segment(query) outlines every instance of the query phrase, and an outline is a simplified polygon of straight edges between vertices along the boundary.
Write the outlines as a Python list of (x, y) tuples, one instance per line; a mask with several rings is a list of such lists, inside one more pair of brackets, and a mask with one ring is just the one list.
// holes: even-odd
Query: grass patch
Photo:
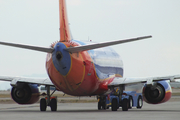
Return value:
[(0, 94), (0, 98), (11, 98), (11, 95), (9, 94)]
[(180, 96), (180, 93), (172, 93), (172, 96)]

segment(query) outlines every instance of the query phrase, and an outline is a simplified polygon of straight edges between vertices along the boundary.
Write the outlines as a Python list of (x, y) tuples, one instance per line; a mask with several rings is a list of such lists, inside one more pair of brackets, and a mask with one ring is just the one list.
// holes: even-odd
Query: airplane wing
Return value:
[(105, 47), (113, 45), (125, 43), (130, 42), (136, 41), (144, 39), (150, 38), (153, 36), (142, 36), (144, 37), (130, 38), (132, 39), (119, 40), (107, 42), (93, 44), (80, 46), (66, 48), (63, 50), (69, 51), (67, 52), (74, 53), (84, 51), (98, 48)]
[(176, 82), (175, 79), (180, 79), (180, 75), (175, 75), (173, 76), (169, 76), (155, 77), (138, 78), (125, 78), (117, 77), (108, 85), (109, 87), (113, 86), (114, 87), (122, 85), (130, 85), (140, 83), (145, 83), (149, 85), (154, 83), (153, 82), (166, 80), (170, 80), (170, 82)]
[(41, 85), (45, 85), (54, 86), (54, 85), (51, 81), (51, 80), (47, 78), (45, 79), (33, 78), (19, 77), (12, 77), (4, 76), (0, 76), (0, 81), (7, 81), (11, 82), (11, 84), (10, 82), (11, 86), (16, 86), (18, 82), (24, 83), (28, 83)]

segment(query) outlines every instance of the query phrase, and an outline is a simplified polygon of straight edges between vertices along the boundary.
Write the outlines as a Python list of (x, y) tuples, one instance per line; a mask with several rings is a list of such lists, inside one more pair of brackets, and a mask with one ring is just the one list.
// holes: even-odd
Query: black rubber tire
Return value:
[(137, 102), (137, 109), (141, 109), (143, 105), (143, 101), (142, 96), (139, 96)]
[(102, 107), (100, 100), (98, 103), (98, 110), (101, 110), (101, 105)]
[(102, 104), (102, 109), (106, 110), (107, 106), (106, 107), (106, 102), (104, 100)]
[(124, 98), (126, 99), (123, 99), (122, 104), (122, 111), (128, 111), (129, 103), (128, 99)]
[(40, 103), (40, 111), (46, 111), (47, 106), (46, 99), (45, 98), (41, 98)]
[(129, 107), (127, 108), (132, 109), (133, 104), (133, 100), (132, 96), (129, 96), (129, 101), (128, 99), (129, 103)]
[(57, 111), (57, 99), (53, 98), (53, 100), (52, 98), (50, 104), (51, 110), (52, 111)]
[(113, 98), (111, 104), (112, 102), (111, 109), (113, 111), (117, 111), (118, 105), (117, 99)]

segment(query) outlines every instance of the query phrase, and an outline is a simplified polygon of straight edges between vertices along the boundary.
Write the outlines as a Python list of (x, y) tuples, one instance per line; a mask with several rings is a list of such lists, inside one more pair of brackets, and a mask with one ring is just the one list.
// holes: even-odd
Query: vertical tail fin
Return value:
[(66, 5), (66, 1), (64, 0), (59, 0), (59, 8), (60, 22), (60, 42), (65, 42), (66, 40), (66, 42), (71, 40), (71, 35), (70, 31), (69, 26), (67, 15)]

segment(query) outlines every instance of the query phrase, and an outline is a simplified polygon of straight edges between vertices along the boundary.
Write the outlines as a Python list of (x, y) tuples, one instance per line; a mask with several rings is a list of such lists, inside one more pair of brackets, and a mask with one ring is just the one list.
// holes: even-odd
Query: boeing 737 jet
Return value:
[[(59, 0), (59, 6), (60, 28), (60, 40), (50, 45), (50, 47), (43, 47), (27, 45), (11, 43), (4, 42), (0, 42), (0, 44), (10, 46), (38, 51), (47, 53), (46, 62), (46, 68), (49, 78), (43, 79), (39, 79), (19, 77), (0, 76), (0, 81), (9, 81), (12, 87), (11, 92), (12, 99), (17, 103), (22, 105), (27, 104), (31, 104), (36, 103), (39, 99), (41, 94), (38, 88), (41, 85), (45, 85), (47, 89), (46, 96), (40, 100), (40, 111), (46, 111), (47, 106), (50, 106), (52, 111), (57, 111), (57, 101), (56, 97), (53, 97), (53, 93), (50, 93), (50, 87), (53, 86), (55, 87), (57, 91), (61, 91), (68, 95), (79, 96), (98, 96), (99, 99), (98, 104), (98, 109), (105, 108), (105, 102), (106, 96), (117, 88), (119, 89), (118, 96), (120, 99), (119, 103), (117, 100), (112, 100), (112, 111), (117, 111), (118, 107), (117, 108), (118, 104), (122, 104), (122, 110), (127, 112), (128, 108), (128, 99), (121, 99), (125, 88), (125, 86), (131, 85), (133, 84), (144, 83), (144, 85), (142, 93), (144, 101), (151, 104), (157, 104), (162, 103), (168, 101), (171, 97), (171, 87), (167, 81), (168, 79), (172, 82), (180, 78), (180, 75), (165, 76), (159, 77), (135, 78), (124, 78), (123, 75), (124, 70), (122, 60), (119, 54), (113, 50), (110, 46), (120, 44), (137, 41), (144, 39), (151, 38), (151, 36), (144, 36), (140, 37), (121, 40), (112, 41), (100, 43), (84, 42), (77, 40), (72, 39), (69, 27), (66, 8), (66, 0)], [(143, 99), (138, 99), (139, 104)]]

